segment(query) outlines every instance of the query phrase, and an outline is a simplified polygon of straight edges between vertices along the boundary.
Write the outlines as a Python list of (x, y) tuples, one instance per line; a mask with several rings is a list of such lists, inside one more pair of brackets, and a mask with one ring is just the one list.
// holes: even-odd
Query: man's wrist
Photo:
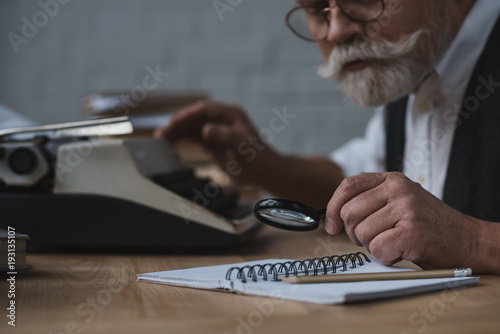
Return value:
[(494, 223), (474, 218), (467, 216), (470, 222), (474, 225), (469, 236), (469, 249), (470, 251), (467, 257), (466, 266), (473, 268), (473, 271), (477, 273), (488, 273), (500, 275), (500, 223)]
[(282, 188), (284, 182), (290, 182), (289, 169), (294, 167), (292, 166), (285, 167), (289, 164), (286, 162), (290, 159), (288, 156), (280, 154), (270, 148), (266, 148), (270, 151), (265, 153), (267, 153), (266, 159), (261, 160), (264, 162), (259, 168), (260, 172), (257, 182), (257, 185), (261, 187), (269, 190), (272, 192), (276, 189)]

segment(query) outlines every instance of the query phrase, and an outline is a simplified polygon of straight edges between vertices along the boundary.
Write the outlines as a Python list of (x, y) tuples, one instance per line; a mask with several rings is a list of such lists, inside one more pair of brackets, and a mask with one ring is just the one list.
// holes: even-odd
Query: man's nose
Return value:
[(327, 35), (327, 42), (332, 43), (336, 45), (344, 43), (348, 41), (361, 32), (363, 28), (363, 25), (352, 20), (344, 14), (340, 8), (337, 6), (331, 9), (330, 14), (330, 23)]

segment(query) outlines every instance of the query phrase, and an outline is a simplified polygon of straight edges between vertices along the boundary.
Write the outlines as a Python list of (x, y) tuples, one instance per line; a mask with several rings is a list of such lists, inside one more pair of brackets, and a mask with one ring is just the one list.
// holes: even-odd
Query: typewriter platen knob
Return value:
[(8, 162), (10, 167), (13, 172), (19, 175), (26, 175), (31, 173), (35, 170), (38, 165), (38, 160), (36, 154), (32, 150), (25, 148), (18, 148), (10, 153)]

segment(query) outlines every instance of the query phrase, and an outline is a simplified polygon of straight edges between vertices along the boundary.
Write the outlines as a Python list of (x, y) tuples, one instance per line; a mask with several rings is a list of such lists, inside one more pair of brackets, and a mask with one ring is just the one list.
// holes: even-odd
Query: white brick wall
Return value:
[[(285, 12), (293, 5), (293, 0), (220, 0), (226, 3), (240, 4), (224, 14), (222, 22), (213, 5), (213, 0), (57, 0), (68, 4), (60, 5), (59, 11), (28, 43), (19, 45), (19, 54), (15, 53), (8, 38), (10, 31), (21, 36), (22, 18), (33, 19), (33, 15), (42, 10), (37, 0), (0, 1), (0, 102), (40, 122), (53, 122), (79, 119), (83, 117), (77, 110), (77, 100), (88, 92), (105, 89), (129, 89), (141, 83), (146, 66), (160, 64), (162, 70), (171, 74), (160, 86), (166, 89), (208, 89), (215, 99), (243, 105), (259, 128), (268, 126), (272, 109), (287, 106), (289, 112), (299, 115), (284, 131), (276, 135), (274, 143), (280, 150), (305, 154), (326, 153), (353, 136), (362, 134), (366, 123), (373, 112), (357, 108), (344, 98), (334, 85), (317, 77), (315, 71), (321, 59), (314, 45), (303, 42), (292, 35), (283, 24)], [(56, 0), (40, 0), (45, 3)]]

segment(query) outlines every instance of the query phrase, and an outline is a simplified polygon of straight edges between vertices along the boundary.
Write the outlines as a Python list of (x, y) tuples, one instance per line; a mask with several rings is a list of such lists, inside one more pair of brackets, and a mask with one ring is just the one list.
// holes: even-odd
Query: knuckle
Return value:
[(388, 174), (386, 179), (389, 184), (397, 184), (401, 183), (402, 179), (399, 172), (392, 172)]
[(402, 210), (403, 214), (403, 217), (409, 222), (415, 222), (418, 218), (418, 208), (422, 207), (419, 203), (419, 200), (416, 195), (410, 193), (400, 199), (400, 206)]
[(197, 101), (192, 104), (187, 106), (183, 108), (177, 113), (175, 114), (174, 118), (183, 119), (188, 119), (191, 117), (195, 117), (204, 112), (206, 107), (205, 108), (204, 101)]
[(194, 104), (189, 105), (182, 109), (181, 109), (180, 113), (196, 114), (197, 113), (201, 111), (204, 111), (207, 107), (207, 101), (203, 100), (199, 100), (199, 101), (192, 103)]
[(352, 176), (350, 177), (344, 178), (341, 183), (339, 189), (341, 192), (345, 194), (350, 193), (355, 189), (357, 188), (358, 182), (356, 176)]
[(337, 211), (337, 206), (335, 202), (333, 196), (328, 203), (327, 206), (327, 217), (331, 218), (332, 214)]
[(417, 222), (418, 221), (418, 217), (415, 211), (413, 210), (407, 210), (407, 211), (401, 219), (401, 226), (404, 226), (406, 230), (408, 230), (412, 233), (415, 228), (415, 226), (414, 226)]
[(388, 172), (387, 178), (390, 179), (398, 180), (402, 180), (407, 178), (403, 173), (399, 172)]
[(406, 191), (408, 188), (409, 183), (407, 181), (409, 180), (404, 175), (398, 172), (392, 172), (388, 174), (387, 179), (387, 185), (389, 189), (390, 192), (394, 194), (399, 194)]
[(402, 238), (409, 239), (413, 239), (418, 238), (419, 232), (419, 226), (418, 219), (414, 211), (411, 211), (403, 218), (400, 226), (399, 226), (401, 230)]
[(366, 227), (362, 226), (363, 225), (359, 225), (354, 229), (354, 233), (355, 235), (362, 245), (368, 245), (371, 239), (370, 238), (369, 232)]
[(196, 101), (196, 106), (201, 109), (204, 109), (209, 107), (211, 102), (210, 102), (207, 100), (201, 100), (197, 102)]
[(215, 126), (213, 123), (206, 123), (202, 125), (202, 129), (201, 129), (203, 137), (208, 138), (210, 138), (214, 136), (216, 131)]
[(340, 211), (340, 216), (342, 220), (343, 220), (345, 224), (349, 224), (350, 223), (352, 219), (351, 219), (353, 215), (353, 211), (348, 203), (343, 206), (342, 207)]

